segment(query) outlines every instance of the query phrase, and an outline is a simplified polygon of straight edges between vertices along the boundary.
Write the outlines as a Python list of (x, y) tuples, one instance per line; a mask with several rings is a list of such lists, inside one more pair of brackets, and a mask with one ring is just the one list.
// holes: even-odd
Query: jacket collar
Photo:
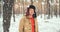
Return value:
[[(25, 17), (28, 19), (30, 19), (30, 17), (28, 16)], [(36, 19), (35, 17), (34, 19)]]

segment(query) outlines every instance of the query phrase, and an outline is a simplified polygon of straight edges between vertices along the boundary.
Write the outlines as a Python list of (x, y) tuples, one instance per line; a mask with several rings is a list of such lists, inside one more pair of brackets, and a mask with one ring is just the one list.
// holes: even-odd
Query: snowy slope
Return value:
[[(58, 16), (56, 19), (55, 15), (53, 18), (49, 19), (47, 19), (47, 16), (43, 16), (43, 14), (41, 19), (41, 15), (40, 15), (37, 17), (38, 21), (38, 31), (41, 32), (60, 32), (59, 29), (60, 31), (60, 18)], [(14, 23), (14, 20), (12, 16), (11, 18), (11, 24), (10, 22), (11, 26), (10, 24), (10, 30), (9, 28), (10, 32), (18, 32), (19, 22), (22, 17), (22, 15), (15, 15), (15, 19), (16, 18)], [(0, 21), (0, 32), (3, 32), (3, 28), (2, 25), (3, 24), (2, 20), (3, 20), (1, 16)]]

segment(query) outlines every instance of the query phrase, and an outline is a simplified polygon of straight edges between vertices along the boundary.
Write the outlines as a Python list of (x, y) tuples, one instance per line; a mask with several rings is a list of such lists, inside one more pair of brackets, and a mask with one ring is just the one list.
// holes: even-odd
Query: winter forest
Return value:
[(36, 8), (37, 17), (38, 21), (38, 32), (60, 32), (60, 0), (0, 0), (0, 32), (20, 32), (18, 31), (19, 23), (19, 22), (23, 15), (25, 15), (27, 8), (28, 7), (30, 6), (28, 5), (34, 5)]

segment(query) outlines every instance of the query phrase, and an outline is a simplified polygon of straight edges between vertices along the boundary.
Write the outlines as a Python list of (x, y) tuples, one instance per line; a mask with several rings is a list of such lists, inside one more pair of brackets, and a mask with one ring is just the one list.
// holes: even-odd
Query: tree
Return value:
[[(55, 3), (54, 12), (54, 13), (57, 18), (57, 4), (56, 4)], [(57, 3), (57, 0), (56, 2)]]
[(3, 0), (4, 3), (3, 8), (3, 32), (9, 32), (10, 22), (12, 13), (12, 9), (14, 2), (14, 0)]
[(33, 5), (33, 0), (31, 0), (31, 5)]
[(60, 15), (60, 0), (59, 1), (59, 17)]
[(49, 0), (47, 0), (47, 4), (48, 16), (48, 20), (50, 17), (50, 5)]

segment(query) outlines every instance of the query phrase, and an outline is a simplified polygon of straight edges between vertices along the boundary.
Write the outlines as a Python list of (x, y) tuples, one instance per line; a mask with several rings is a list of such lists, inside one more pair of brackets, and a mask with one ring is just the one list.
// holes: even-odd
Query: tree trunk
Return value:
[(10, 24), (11, 17), (12, 13), (12, 8), (14, 0), (3, 0), (4, 3), (3, 8), (3, 32), (9, 32)]
[(47, 5), (48, 15), (48, 19), (50, 19), (50, 5), (49, 0), (47, 0)]
[(31, 5), (33, 5), (33, 0), (31, 0)]
[(60, 0), (59, 1), (59, 18), (60, 16)]

